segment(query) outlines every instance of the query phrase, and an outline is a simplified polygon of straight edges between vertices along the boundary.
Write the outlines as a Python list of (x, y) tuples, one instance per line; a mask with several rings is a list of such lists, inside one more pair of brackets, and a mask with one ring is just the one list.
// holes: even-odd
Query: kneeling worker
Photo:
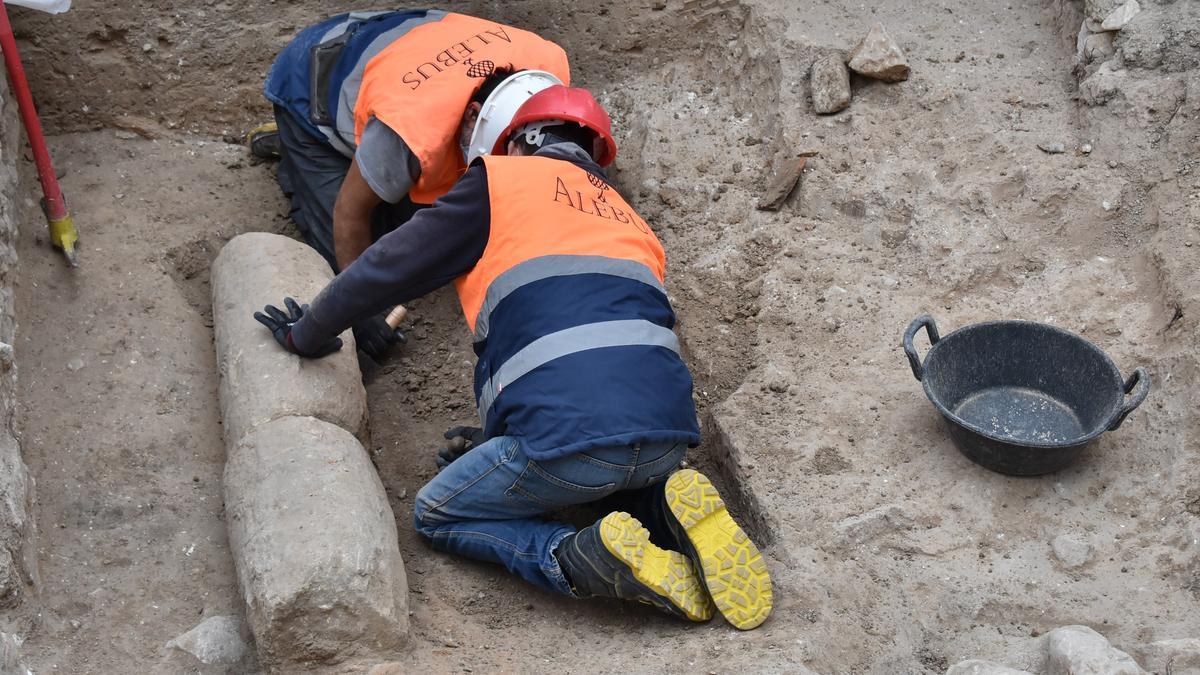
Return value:
[[(557, 45), (534, 34), (488, 20), (437, 10), (344, 13), (302, 31), (276, 58), (263, 90), (274, 106), (276, 125), (251, 132), (251, 148), (258, 156), (280, 155), (277, 179), (291, 202), (291, 216), (308, 243), (324, 256), (335, 271), (347, 268), (376, 238), (406, 222), (416, 210), (446, 193), (465, 170), (468, 161), (490, 150), (518, 107), (539, 89), (570, 81), (566, 53)], [(358, 347), (370, 356), (381, 357), (398, 338), (379, 315), (361, 317), (353, 327)]]
[[(700, 442), (690, 374), (679, 353), (674, 314), (664, 287), (665, 253), (649, 226), (609, 184), (603, 169), (617, 154), (608, 115), (586, 90), (555, 86), (536, 94), (520, 108), (490, 154), (472, 163), (462, 179), (432, 208), (421, 211), (403, 227), (382, 237), (303, 309), (288, 297), (286, 313), (271, 305), (256, 316), (288, 351), (317, 358), (342, 346), (337, 335), (360, 318), (454, 282), (475, 343), (475, 391), (482, 425), (475, 445), (450, 463), (417, 493), (414, 509), (415, 527), (438, 549), (497, 563), (541, 588), (576, 597), (602, 596), (637, 600), (691, 621), (707, 621), (717, 608), (736, 628), (751, 629), (766, 619), (772, 605), (771, 582), (759, 551), (735, 523), (708, 479), (693, 470), (677, 470), (688, 446)], [(613, 511), (583, 531), (543, 517), (549, 512), (610, 497), (624, 499), (636, 513)]]

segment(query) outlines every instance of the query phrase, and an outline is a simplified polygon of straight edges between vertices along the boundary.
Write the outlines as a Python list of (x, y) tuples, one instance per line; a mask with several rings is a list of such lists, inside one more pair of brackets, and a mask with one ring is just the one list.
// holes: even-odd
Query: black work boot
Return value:
[(693, 561), (718, 609), (730, 624), (741, 630), (752, 629), (765, 621), (773, 606), (772, 584), (766, 566), (758, 549), (728, 512), (722, 499), (707, 477), (693, 469), (683, 469), (672, 474), (665, 483), (664, 501), (668, 525), (673, 531), (680, 546)]
[(281, 153), (280, 148), (280, 137), (276, 122), (272, 121), (260, 125), (246, 134), (247, 144), (252, 155), (260, 159), (278, 159)]
[(555, 555), (576, 597), (610, 597), (636, 601), (652, 605), (672, 615), (698, 622), (709, 620), (714, 614), (713, 605), (690, 560), (681, 553), (661, 549), (649, 542), (649, 533), (638, 520), (624, 512), (612, 512), (591, 526), (563, 539), (555, 551)]

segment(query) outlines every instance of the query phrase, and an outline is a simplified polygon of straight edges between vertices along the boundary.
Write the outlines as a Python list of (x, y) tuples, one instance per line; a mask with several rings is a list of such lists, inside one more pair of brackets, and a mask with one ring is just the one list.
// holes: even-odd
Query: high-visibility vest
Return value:
[(421, 175), (408, 197), (427, 205), (446, 192), (466, 168), (458, 134), (465, 108), (490, 67), (547, 70), (569, 84), (569, 70), (566, 54), (559, 46), (532, 33), (482, 19), (438, 10), (406, 10), (382, 12), (353, 12), (341, 14), (301, 31), (282, 51), (273, 64), (264, 85), (264, 95), (345, 156), (352, 157), (369, 117), (375, 116), (398, 134), (421, 163)]
[(355, 109), (355, 138), (357, 143), (368, 120), (374, 116), (398, 133), (421, 163), (421, 175), (409, 195), (414, 202), (428, 204), (447, 192), (466, 169), (460, 138), (461, 119), (470, 99), (481, 83), (480, 75), (490, 73), (489, 67), (546, 70), (568, 84), (570, 76), (567, 55), (561, 47), (530, 32), (462, 14), (449, 13), (437, 21), (420, 24), (386, 47), (366, 63)]
[(665, 258), (662, 246), (647, 223), (603, 179), (567, 161), (543, 157), (485, 156), (490, 204), (489, 239), (476, 267), (454, 282), (478, 355), (474, 388), (482, 424), (489, 437), (503, 434), (521, 437), (526, 454), (537, 460), (558, 457), (595, 447), (643, 442), (699, 442), (699, 432), (692, 397), (692, 379), (679, 354), (679, 343), (672, 329), (676, 320), (664, 287)]

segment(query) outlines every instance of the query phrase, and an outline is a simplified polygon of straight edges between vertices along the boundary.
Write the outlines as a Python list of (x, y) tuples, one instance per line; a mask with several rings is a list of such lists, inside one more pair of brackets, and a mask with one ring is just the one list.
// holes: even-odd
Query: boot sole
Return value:
[(600, 527), (600, 538), (607, 550), (630, 568), (636, 580), (683, 612), (690, 621), (701, 622), (711, 619), (715, 612), (713, 604), (690, 559), (680, 553), (659, 548), (649, 541), (649, 533), (636, 518), (625, 512), (614, 512), (603, 518)]
[(676, 471), (668, 480), (665, 489), (666, 504), (685, 532), (692, 547), (695, 561), (717, 608), (731, 625), (743, 631), (762, 625), (770, 613), (773, 605), (772, 585), (767, 568), (759, 550), (729, 514), (722, 499), (707, 477), (692, 469)]

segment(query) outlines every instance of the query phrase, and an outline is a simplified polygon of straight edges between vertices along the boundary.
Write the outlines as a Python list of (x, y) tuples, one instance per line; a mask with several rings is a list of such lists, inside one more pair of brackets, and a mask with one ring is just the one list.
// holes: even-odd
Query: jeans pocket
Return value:
[(617, 490), (617, 482), (604, 471), (597, 471), (588, 476), (579, 475), (579, 471), (573, 471), (569, 477), (554, 474), (553, 468), (542, 465), (535, 461), (529, 461), (526, 467), (506, 492), (507, 496), (518, 496), (551, 508), (587, 503), (597, 500)]

